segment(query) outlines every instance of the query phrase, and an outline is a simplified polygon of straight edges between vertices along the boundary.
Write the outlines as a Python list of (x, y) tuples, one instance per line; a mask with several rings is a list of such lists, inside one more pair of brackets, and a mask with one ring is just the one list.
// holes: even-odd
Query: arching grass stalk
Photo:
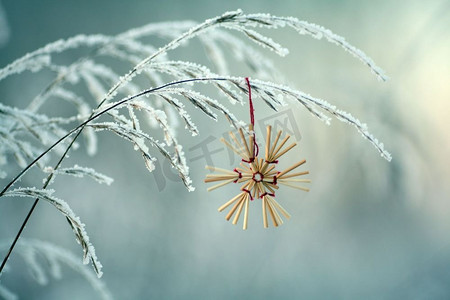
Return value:
[[(30, 163), (16, 176), (10, 181), (0, 193), (0, 197), (15, 183), (32, 167), (43, 157), (68, 137), (75, 133), (74, 137), (63, 153), (53, 169), (57, 170), (60, 166), (69, 151), (72, 147), (74, 143), (88, 123), (96, 119), (109, 111), (137, 98), (163, 89), (169, 87), (191, 82), (206, 81), (226, 81), (228, 78), (215, 77), (217, 78), (193, 78), (171, 82), (157, 87), (144, 90), (137, 94), (124, 98), (110, 106), (107, 107), (96, 113), (95, 111), (83, 122), (56, 141)], [(21, 235), (33, 212), (39, 201), (39, 198), (36, 198), (33, 204), (23, 222), (0, 266), (0, 276), (15, 246)], [(46, 189), (49, 183), (50, 183), (54, 173), (50, 173), (46, 179), (42, 189)], [(98, 106), (97, 109), (106, 101), (106, 97)]]

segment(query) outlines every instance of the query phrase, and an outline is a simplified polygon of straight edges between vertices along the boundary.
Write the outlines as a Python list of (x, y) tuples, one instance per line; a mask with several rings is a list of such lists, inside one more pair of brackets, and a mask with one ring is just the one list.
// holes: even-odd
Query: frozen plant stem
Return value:
[[(191, 82), (206, 81), (225, 81), (229, 79), (218, 77), (216, 78), (195, 78), (171, 82), (158, 87), (145, 90), (135, 95), (127, 97), (121, 100), (97, 113), (93, 112), (88, 119), (70, 131), (50, 146), (29, 164), (12, 180), (5, 187), (0, 193), (0, 197), (23, 175), (44, 156), (65, 139), (76, 132), (74, 137), (53, 169), (57, 170), (78, 137), (87, 124), (111, 110), (136, 98), (165, 88)], [(36, 198), (21, 226), (0, 266), (0, 276), (17, 242), (21, 235), (33, 212), (39, 201), (39, 198)], [(54, 173), (50, 173), (43, 186), (43, 189), (47, 188), (48, 184), (50, 183)], [(105, 101), (106, 97), (97, 107), (97, 110)]]
[[(0, 79), (29, 70), (35, 72), (45, 67), (57, 72), (57, 77), (24, 110), (0, 104), (0, 115), (5, 115), (5, 123), (10, 130), (0, 129), (0, 141), (6, 141), (2, 150), (13, 151), (22, 171), (0, 191), (0, 196), (19, 196), (32, 197), (34, 202), (0, 267), (0, 277), (6, 263), (40, 199), (49, 201), (66, 217), (84, 251), (83, 262), (88, 263), (90, 258), (97, 275), (101, 276), (101, 264), (97, 261), (94, 248), (90, 243), (83, 224), (64, 201), (53, 196), (48, 188), (70, 150), (82, 132), (87, 136), (87, 154), (95, 153), (96, 141), (94, 131), (108, 130), (129, 141), (143, 155), (147, 169), (151, 172), (154, 168), (155, 157), (149, 153), (146, 143), (151, 143), (178, 171), (187, 188), (193, 190), (182, 146), (177, 141), (171, 127), (170, 109), (181, 117), (193, 136), (199, 132), (184, 108), (184, 104), (176, 98), (182, 96), (217, 122), (216, 110), (222, 113), (235, 129), (242, 130), (244, 122), (240, 121), (221, 103), (189, 88), (177, 85), (190, 82), (211, 82), (228, 97), (231, 103), (242, 103), (237, 91), (250, 94), (250, 83), (244, 84), (244, 78), (227, 76), (225, 58), (219, 46), (230, 47), (236, 59), (244, 61), (255, 72), (255, 76), (267, 81), (253, 79), (251, 86), (254, 94), (274, 110), (287, 104), (282, 97), (298, 102), (319, 119), (328, 123), (331, 119), (328, 115), (351, 125), (378, 150), (383, 157), (389, 161), (391, 157), (380, 142), (368, 132), (366, 125), (350, 114), (321, 99), (315, 98), (303, 92), (272, 82), (273, 67), (259, 62), (266, 61), (239, 39), (225, 33), (225, 30), (232, 30), (243, 34), (258, 45), (269, 49), (282, 56), (288, 53), (286, 48), (255, 30), (260, 27), (271, 29), (290, 27), (302, 35), (306, 34), (318, 39), (322, 38), (341, 47), (367, 65), (379, 79), (386, 80), (386, 76), (363, 52), (349, 44), (343, 38), (320, 26), (302, 21), (292, 17), (279, 17), (266, 14), (245, 14), (240, 10), (228, 12), (197, 25), (190, 23), (189, 28), (184, 25), (177, 30), (173, 23), (135, 29), (116, 36), (93, 35), (89, 36), (81, 35), (65, 40), (57, 41), (24, 56), (0, 70)], [(193, 38), (207, 32), (211, 34), (200, 38), (209, 52), (209, 56), (221, 75), (217, 75), (205, 66), (189, 62), (169, 60), (164, 54)], [(33, 165), (44, 166), (47, 155), (58, 145), (64, 145), (65, 149), (50, 174), (45, 176), (43, 190), (28, 188), (10, 189)], [(69, 119), (51, 118), (36, 112), (51, 97), (58, 97), (75, 105), (85, 121), (68, 131), (60, 125), (83, 119), (74, 116)], [(92, 51), (69, 66), (59, 65), (52, 62), (52, 55), (81, 46), (93, 47)], [(133, 111), (142, 111), (157, 122), (165, 135), (163, 143), (140, 129), (139, 120)], [(94, 60), (97, 55), (117, 58), (134, 66), (122, 77), (108, 66)], [(99, 101), (95, 109), (70, 88), (62, 87), (62, 83), (74, 84), (82, 79), (91, 95)], [(171, 42), (157, 49), (139, 39), (155, 33), (171, 38)], [(161, 110), (143, 101), (133, 100), (143, 95), (153, 95), (165, 100)], [(19, 138), (12, 131), (29, 133), (43, 144), (45, 151)], [(141, 87), (131, 80), (142, 73), (147, 76), (154, 88)], [(107, 113), (113, 118), (112, 122), (98, 122), (97, 118)], [(118, 113), (119, 108), (128, 108), (129, 117)], [(267, 198), (268, 213), (274, 202)], [(165, 84), (162, 78), (167, 75), (172, 81)], [(116, 102), (112, 102), (118, 93), (124, 95)], [(174, 155), (166, 150), (166, 146), (173, 147)]]
[[(0, 277), (4, 267), (21, 235), (32, 214), (39, 201), (39, 198), (36, 198), (34, 202), (22, 224), (6, 255), (1, 264), (0, 269)], [(54, 168), (55, 170), (59, 167), (74, 143), (80, 134), (82, 130), (79, 130), (66, 149)], [(53, 173), (50, 173), (45, 182), (42, 189), (46, 189), (54, 175)], [(6, 192), (6, 188), (2, 193)], [(58, 143), (63, 140), (62, 138)]]

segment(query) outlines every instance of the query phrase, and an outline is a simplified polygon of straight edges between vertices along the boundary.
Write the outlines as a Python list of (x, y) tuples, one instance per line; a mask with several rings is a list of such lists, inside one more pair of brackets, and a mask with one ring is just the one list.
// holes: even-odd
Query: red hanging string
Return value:
[(250, 82), (248, 77), (245, 77), (246, 83), (247, 83), (249, 99), (250, 119), (253, 131), (253, 151), (254, 157), (250, 158), (250, 162), (253, 162), (255, 158), (256, 157), (257, 157), (259, 152), (259, 148), (256, 142), (256, 138), (254, 129), (255, 125), (254, 116), (254, 109), (251, 94), (251, 87)]
[(250, 111), (250, 120), (252, 125), (254, 126), (254, 110), (251, 95), (251, 87), (248, 76), (247, 78), (246, 76), (245, 78), (248, 88), (249, 101)]

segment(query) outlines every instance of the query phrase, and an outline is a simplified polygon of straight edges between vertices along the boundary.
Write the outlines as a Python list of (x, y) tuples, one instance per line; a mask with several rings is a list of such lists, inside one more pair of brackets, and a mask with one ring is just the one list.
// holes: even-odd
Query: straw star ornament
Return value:
[(258, 158), (259, 149), (255, 139), (254, 126), (253, 105), (251, 99), (251, 90), (249, 81), (246, 77), (249, 91), (250, 114), (251, 122), (249, 126), (249, 132), (247, 135), (240, 127), (237, 136), (232, 132), (228, 132), (232, 140), (228, 141), (222, 138), (221, 141), (242, 159), (240, 166), (231, 171), (211, 166), (206, 166), (206, 169), (220, 172), (217, 174), (209, 174), (206, 176), (205, 183), (214, 182), (221, 182), (207, 189), (211, 191), (231, 183), (242, 184), (240, 188), (240, 193), (217, 209), (221, 212), (231, 205), (231, 208), (226, 216), (226, 220), (230, 220), (234, 216), (232, 223), (236, 225), (244, 209), (244, 213), (243, 230), (247, 229), (249, 208), (250, 202), (261, 198), (262, 208), (263, 224), (266, 229), (268, 226), (268, 214), (269, 214), (275, 227), (280, 226), (283, 222), (280, 216), (280, 212), (285, 218), (289, 219), (290, 215), (275, 199), (275, 193), (281, 185), (287, 186), (309, 192), (308, 188), (298, 185), (300, 183), (310, 183), (309, 179), (296, 178), (310, 173), (306, 171), (291, 173), (296, 169), (304, 164), (306, 160), (301, 161), (281, 171), (276, 168), (278, 164), (278, 160), (290, 150), (296, 146), (295, 142), (287, 146), (285, 146), (291, 136), (287, 135), (280, 141), (282, 130), (278, 131), (273, 143), (271, 143), (272, 127), (267, 125), (267, 132), (264, 158)]

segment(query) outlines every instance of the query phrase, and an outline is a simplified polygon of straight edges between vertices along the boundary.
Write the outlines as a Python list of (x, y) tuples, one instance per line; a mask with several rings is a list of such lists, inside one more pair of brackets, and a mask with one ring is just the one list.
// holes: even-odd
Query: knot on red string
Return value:
[(248, 159), (250, 160), (241, 159), (242, 161), (247, 163), (251, 163), (255, 161), (255, 157), (251, 157), (251, 158)]
[(242, 191), (247, 192), (249, 194), (250, 198), (251, 201), (255, 200), (254, 199), (252, 195), (250, 190), (243, 188)]
[(270, 196), (275, 197), (275, 193), (271, 193), (265, 192), (263, 194), (262, 193), (260, 197), (262, 200), (263, 197), (267, 195)]
[(276, 185), (277, 183), (277, 175), (279, 174), (282, 172), (278, 172), (276, 173), (278, 174), (273, 176), (273, 179), (272, 184)]
[(265, 160), (266, 163), (271, 164), (278, 164), (278, 160), (271, 161)]
[(236, 183), (237, 183), (237, 182), (241, 177), (242, 179), (242, 173), (238, 170), (235, 168), (233, 171), (237, 173), (238, 173), (238, 178), (232, 182)]
[(277, 175), (273, 176), (273, 179), (272, 184), (277, 185), (277, 176), (275, 176)]

